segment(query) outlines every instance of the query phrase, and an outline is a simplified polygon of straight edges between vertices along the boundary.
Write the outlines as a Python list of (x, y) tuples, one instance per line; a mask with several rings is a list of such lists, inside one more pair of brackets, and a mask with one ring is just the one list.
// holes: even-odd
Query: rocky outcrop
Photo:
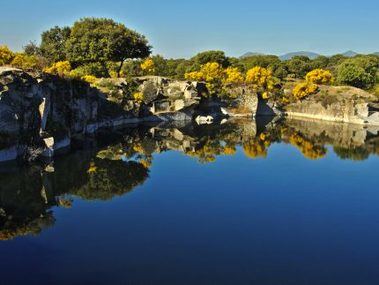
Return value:
[(223, 108), (224, 112), (230, 116), (237, 117), (251, 117), (256, 115), (258, 108), (259, 102), (257, 93), (253, 89), (246, 86), (235, 86), (233, 87), (227, 87), (225, 91), (228, 95), (228, 99), (224, 101)]
[[(103, 128), (115, 128), (148, 121), (191, 121), (204, 111), (200, 109), (202, 92), (207, 92), (205, 84), (194, 82), (181, 82), (159, 77), (150, 77), (138, 78), (129, 83), (123, 79), (104, 82), (111, 90), (104, 90), (92, 87), (86, 82), (62, 78), (46, 74), (31, 75), (18, 69), (1, 67), (0, 75), (0, 161), (12, 160), (21, 156), (27, 159), (34, 159), (41, 156), (51, 157), (58, 151), (71, 145), (72, 141), (94, 133)], [(136, 92), (142, 93), (142, 100), (140, 101), (133, 97)]]
[(379, 104), (375, 102), (377, 99), (375, 96), (356, 88), (350, 87), (331, 87), (323, 86), (317, 94), (308, 97), (301, 101), (287, 105), (284, 110), (287, 116), (292, 117), (299, 117), (316, 119), (337, 122), (372, 125), (379, 125)]

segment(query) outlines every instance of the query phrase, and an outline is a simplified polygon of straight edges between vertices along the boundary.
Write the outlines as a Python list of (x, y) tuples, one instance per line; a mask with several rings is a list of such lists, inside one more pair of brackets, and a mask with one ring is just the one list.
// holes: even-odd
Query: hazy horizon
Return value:
[(376, 15), (379, 5), (376, 1), (368, 0), (343, 2), (339, 3), (321, 0), (316, 5), (297, 0), (287, 3), (283, 1), (268, 1), (264, 2), (236, 0), (231, 3), (227, 1), (203, 0), (193, 0), (190, 4), (171, 0), (163, 3), (151, 0), (142, 2), (135, 0), (116, 0), (107, 2), (96, 0), (86, 1), (63, 0), (59, 2), (50, 2), (46, 0), (38, 0), (31, 2), (24, 0), (16, 0), (1, 4), (5, 12), (0, 19), (0, 44), (4, 44), (15, 50), (19, 50), (30, 41), (40, 42), (40, 33), (56, 25), (63, 26), (70, 25), (79, 18), (92, 16), (112, 18), (145, 35), (153, 47), (154, 54), (160, 54), (166, 57), (179, 58), (188, 58), (200, 51), (209, 50), (224, 50), (228, 56), (240, 56), (248, 52), (281, 55), (291, 52), (304, 51), (327, 55), (337, 54), (352, 50), (358, 53), (368, 53), (379, 52), (379, 40), (376, 36), (379, 19)]

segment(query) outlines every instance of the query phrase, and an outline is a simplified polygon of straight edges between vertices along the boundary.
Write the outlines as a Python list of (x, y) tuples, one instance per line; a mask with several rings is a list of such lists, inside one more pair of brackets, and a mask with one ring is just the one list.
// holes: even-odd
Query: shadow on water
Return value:
[(170, 151), (177, 151), (194, 158), (201, 163), (212, 163), (221, 155), (234, 156), (240, 147), (247, 158), (266, 158), (271, 145), (275, 143), (290, 144), (299, 150), (306, 158), (314, 160), (324, 158), (331, 148), (340, 159), (364, 160), (373, 154), (379, 154), (379, 129), (354, 125), (298, 120), (290, 120), (280, 121), (261, 118), (256, 121), (236, 120), (220, 125), (202, 125), (179, 123), (134, 127), (115, 132), (111, 135), (101, 135), (97, 138), (77, 146), (77, 150), (58, 158), (50, 165), (39, 164), (25, 167), (10, 164), (0, 166), (0, 240), (9, 240), (19, 236), (40, 233), (44, 228), (54, 225), (53, 207), (72, 207), (72, 197), (79, 197), (85, 200), (107, 200), (126, 194), (145, 182), (149, 175), (149, 171), (154, 159), (154, 154)]

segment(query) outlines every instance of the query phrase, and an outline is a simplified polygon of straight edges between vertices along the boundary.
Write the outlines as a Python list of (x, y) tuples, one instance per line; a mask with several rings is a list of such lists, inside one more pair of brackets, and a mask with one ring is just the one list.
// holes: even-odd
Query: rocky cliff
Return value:
[[(101, 81), (94, 87), (87, 83), (79, 80), (66, 79), (46, 74), (29, 74), (18, 69), (4, 67), (0, 67), (0, 161), (12, 160), (21, 157), (25, 159), (32, 160), (38, 157), (51, 157), (59, 150), (70, 146), (73, 140), (95, 133), (100, 129), (118, 127), (148, 121), (158, 122), (163, 121), (190, 121), (195, 120), (200, 123), (211, 123), (215, 120), (221, 120), (226, 117), (236, 115), (225, 110), (222, 106), (228, 107), (224, 102), (209, 97), (205, 84), (196, 82), (182, 82), (159, 77), (145, 77), (127, 81), (123, 79), (105, 79)], [(252, 117), (256, 110), (256, 100), (249, 100), (235, 101), (236, 110)], [(139, 94), (140, 98), (135, 98), (135, 94)]]
[(379, 125), (379, 105), (377, 102), (378, 98), (360, 89), (352, 87), (334, 87), (322, 86), (317, 94), (308, 97), (304, 100), (287, 105), (284, 109), (285, 114), (291, 117), (299, 117), (316, 119), (328, 121), (372, 125)]

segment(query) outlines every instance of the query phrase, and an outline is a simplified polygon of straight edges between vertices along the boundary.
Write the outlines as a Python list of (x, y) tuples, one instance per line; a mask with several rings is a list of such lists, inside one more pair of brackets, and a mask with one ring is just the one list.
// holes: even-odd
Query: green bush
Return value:
[(371, 74), (365, 71), (365, 69), (349, 61), (345, 61), (337, 67), (337, 82), (340, 84), (353, 86), (359, 88), (366, 89), (370, 88), (374, 85), (375, 81), (375, 77)]
[(70, 75), (73, 77), (80, 78), (87, 75), (91, 75), (97, 77), (105, 77), (109, 76), (108, 70), (106, 67), (99, 63), (88, 63), (90, 64), (83, 65), (78, 67), (73, 70), (72, 70)]

